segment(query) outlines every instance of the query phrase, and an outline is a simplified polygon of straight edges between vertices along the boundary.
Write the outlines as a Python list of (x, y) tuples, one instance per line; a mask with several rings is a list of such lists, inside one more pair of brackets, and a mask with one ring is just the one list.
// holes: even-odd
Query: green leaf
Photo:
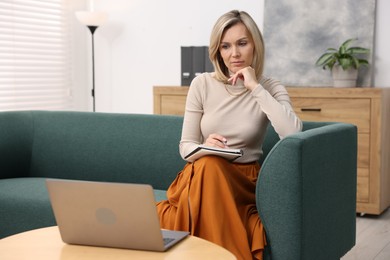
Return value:
[(327, 51), (331, 53), (335, 53), (339, 51), (338, 50), (334, 48), (328, 48)]
[(339, 48), (339, 52), (337, 53), (341, 54), (344, 54), (346, 51), (346, 47), (343, 45), (342, 44)]
[(351, 59), (352, 59), (352, 63), (351, 63), (354, 68), (357, 69), (359, 68), (359, 60), (355, 57), (352, 56)]
[(366, 54), (370, 52), (370, 50), (366, 48), (358, 47), (352, 47), (349, 49), (351, 54)]
[(327, 53), (323, 54), (316, 62), (317, 67), (318, 66), (322, 66), (329, 62), (333, 57), (333, 54)]
[(365, 66), (369, 65), (369, 62), (367, 60), (363, 59), (358, 59), (359, 62), (359, 66), (364, 65)]
[(350, 43), (353, 41), (357, 40), (357, 38), (353, 38), (349, 39), (342, 43), (341, 46), (345, 49), (347, 49)]
[(351, 59), (345, 58), (343, 58), (339, 60), (340, 65), (342, 66), (343, 70), (345, 70), (351, 67), (352, 64)]

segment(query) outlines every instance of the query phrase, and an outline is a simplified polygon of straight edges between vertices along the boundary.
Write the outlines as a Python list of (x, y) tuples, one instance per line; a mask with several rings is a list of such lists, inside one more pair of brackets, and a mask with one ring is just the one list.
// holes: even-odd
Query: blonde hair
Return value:
[(262, 75), (263, 71), (264, 63), (264, 44), (262, 35), (258, 27), (250, 15), (244, 11), (233, 10), (223, 15), (218, 19), (213, 28), (211, 34), (209, 48), (209, 57), (214, 66), (215, 74), (216, 79), (226, 83), (229, 77), (229, 73), (228, 69), (224, 63), (219, 50), (222, 37), (225, 31), (235, 25), (239, 23), (244, 24), (248, 31), (253, 41), (254, 45), (254, 50), (252, 66), (255, 71), (257, 78), (260, 79)]

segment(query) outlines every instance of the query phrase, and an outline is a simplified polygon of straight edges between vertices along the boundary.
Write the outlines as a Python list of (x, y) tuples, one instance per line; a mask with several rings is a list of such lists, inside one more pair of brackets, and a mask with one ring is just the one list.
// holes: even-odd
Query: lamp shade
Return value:
[(87, 26), (99, 26), (106, 22), (107, 18), (107, 13), (103, 12), (98, 12), (92, 11), (94, 12), (86, 11), (79, 11), (75, 13), (75, 14), (78, 20), (83, 24)]

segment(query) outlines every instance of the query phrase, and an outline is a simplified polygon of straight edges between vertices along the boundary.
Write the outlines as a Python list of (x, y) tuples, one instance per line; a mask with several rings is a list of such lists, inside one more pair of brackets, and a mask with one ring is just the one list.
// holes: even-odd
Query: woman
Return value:
[(196, 77), (191, 84), (187, 98), (180, 147), (180, 153), (183, 158), (200, 144), (222, 148), (238, 148), (243, 150), (244, 155), (233, 162), (217, 156), (205, 156), (195, 161), (189, 161), (170, 186), (167, 192), (168, 200), (158, 203), (157, 207), (162, 228), (188, 231), (193, 235), (203, 238), (220, 245), (234, 253), (238, 259), (262, 259), (262, 253), (266, 243), (265, 232), (257, 211), (255, 201), (255, 187), (260, 168), (258, 161), (262, 153), (262, 144), (268, 123), (271, 123), (281, 138), (302, 130), (302, 123), (293, 111), (287, 91), (281, 84), (276, 81), (263, 76), (264, 50), (262, 35), (252, 18), (245, 12), (235, 10), (225, 14), (218, 19), (211, 33), (209, 55), (215, 69), (214, 73), (205, 73)]

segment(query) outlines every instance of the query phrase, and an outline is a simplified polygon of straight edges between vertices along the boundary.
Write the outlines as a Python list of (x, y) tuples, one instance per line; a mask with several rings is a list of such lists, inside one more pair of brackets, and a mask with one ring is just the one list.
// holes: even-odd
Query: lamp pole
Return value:
[[(92, 90), (91, 92), (93, 100), (93, 112), (97, 111), (96, 110), (95, 103), (96, 92), (95, 94), (95, 69), (94, 38), (94, 34), (97, 28), (104, 23), (107, 19), (107, 15), (105, 12), (83, 11), (77, 11), (76, 14), (77, 19), (83, 24), (87, 26), (87, 27), (91, 33), (92, 47)], [(91, 10), (93, 10), (93, 6), (91, 6)]]
[(98, 27), (99, 26), (94, 26), (90, 25), (86, 27), (88, 27), (91, 33), (92, 45), (92, 90), (91, 92), (93, 100), (93, 112), (97, 111), (96, 110), (95, 105), (95, 67), (94, 50), (94, 33)]

